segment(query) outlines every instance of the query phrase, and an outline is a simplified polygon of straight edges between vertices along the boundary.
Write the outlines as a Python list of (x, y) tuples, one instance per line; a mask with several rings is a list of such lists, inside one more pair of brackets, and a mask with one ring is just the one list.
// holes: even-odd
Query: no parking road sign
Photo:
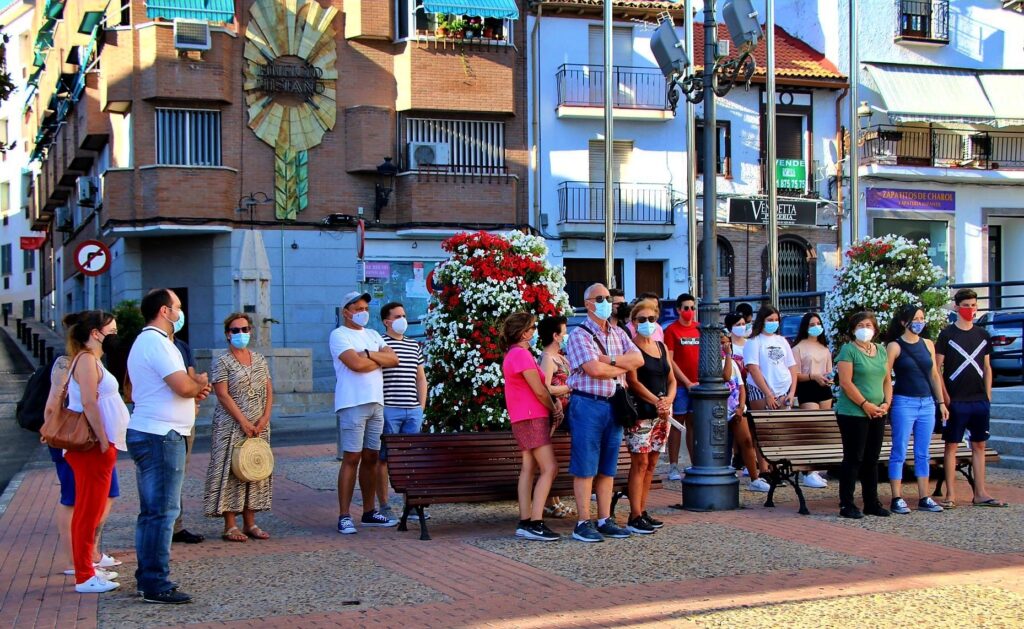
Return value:
[(75, 265), (85, 276), (98, 276), (104, 273), (110, 268), (112, 256), (110, 250), (104, 243), (94, 240), (86, 240), (77, 246), (75, 252)]

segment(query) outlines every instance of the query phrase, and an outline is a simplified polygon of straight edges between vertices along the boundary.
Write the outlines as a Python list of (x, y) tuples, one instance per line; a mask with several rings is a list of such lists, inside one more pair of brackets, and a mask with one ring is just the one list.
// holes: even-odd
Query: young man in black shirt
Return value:
[(972, 323), (977, 310), (977, 294), (971, 289), (959, 289), (954, 297), (957, 310), (957, 321), (943, 330), (935, 344), (937, 367), (942, 376), (943, 397), (949, 410), (949, 418), (943, 428), (945, 481), (945, 498), (941, 506), (948, 508), (955, 507), (955, 491), (956, 451), (965, 434), (969, 430), (974, 478), (973, 504), (977, 506), (1006, 507), (1006, 503), (993, 498), (987, 491), (985, 480), (985, 446), (989, 436), (992, 371), (990, 365), (991, 344), (988, 332)]

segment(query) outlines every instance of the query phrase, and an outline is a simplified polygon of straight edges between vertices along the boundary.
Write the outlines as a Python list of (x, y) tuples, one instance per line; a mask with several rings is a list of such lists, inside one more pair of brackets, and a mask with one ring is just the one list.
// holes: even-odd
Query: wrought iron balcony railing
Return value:
[(949, 44), (949, 0), (896, 0), (896, 41), (911, 41), (924, 43), (943, 44)]
[[(613, 96), (613, 107), (629, 109), (668, 110), (666, 80), (657, 68), (613, 66), (613, 84), (615, 88)], [(604, 107), (604, 67), (600, 65), (563, 64), (556, 74), (559, 106), (596, 107)]]
[[(613, 184), (614, 204), (614, 220), (615, 224), (652, 225), (674, 225), (672, 208), (671, 187), (666, 184), (652, 184), (617, 182)], [(604, 182), (593, 182), (565, 181), (558, 186), (559, 212), (559, 223), (603, 223), (605, 219)]]
[(994, 169), (1024, 169), (1024, 133), (910, 127), (878, 126), (867, 129), (861, 136), (861, 162), (885, 165), (904, 165), (952, 168)]

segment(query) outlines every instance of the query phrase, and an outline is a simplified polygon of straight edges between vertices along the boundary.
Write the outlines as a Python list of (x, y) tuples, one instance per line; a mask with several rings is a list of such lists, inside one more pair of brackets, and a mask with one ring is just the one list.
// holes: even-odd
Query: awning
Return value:
[(515, 0), (423, 0), (423, 10), (428, 13), (444, 13), (477, 17), (485, 17), (503, 19), (519, 19), (519, 12)]
[(146, 0), (146, 14), (149, 19), (161, 18), (172, 20), (176, 18), (228, 23), (234, 21), (234, 0)]
[(978, 76), (982, 86), (991, 104), (996, 118), (993, 126), (1009, 126), (1024, 125), (1024, 80), (1024, 72), (980, 72)]
[(866, 64), (867, 72), (885, 103), (889, 118), (893, 123), (912, 122), (933, 122), (979, 124), (994, 124), (996, 115), (974, 71), (932, 67), (880, 64)]

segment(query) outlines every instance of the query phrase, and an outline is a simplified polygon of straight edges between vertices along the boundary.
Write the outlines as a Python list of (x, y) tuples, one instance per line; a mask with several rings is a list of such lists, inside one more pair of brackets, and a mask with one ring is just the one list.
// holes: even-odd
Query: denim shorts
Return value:
[(569, 411), (568, 421), (571, 439), (569, 474), (576, 477), (587, 478), (601, 475), (614, 477), (617, 471), (619, 453), (623, 436), (623, 429), (615, 423), (610, 402), (577, 395), (572, 395)]
[(340, 452), (357, 453), (366, 450), (380, 451), (381, 442), (380, 438), (384, 428), (383, 405), (376, 403), (367, 403), (358, 406), (343, 408), (336, 411), (338, 427), (338, 444)]
[(962, 441), (966, 430), (970, 432), (970, 441), (979, 443), (987, 441), (990, 435), (990, 401), (952, 401), (949, 406), (949, 418), (942, 432), (944, 443), (958, 443)]
[[(383, 411), (383, 435), (396, 434), (416, 434), (421, 432), (424, 417), (422, 407), (407, 408), (403, 407), (392, 407), (384, 406)], [(386, 444), (382, 442), (380, 449), (379, 461), (387, 461), (387, 449)]]
[(673, 414), (678, 416), (687, 414), (693, 412), (693, 401), (685, 385), (680, 384), (677, 387), (676, 395), (673, 401)]
[[(71, 507), (74, 506), (76, 494), (74, 477), (72, 469), (63, 457), (60, 449), (50, 448), (51, 453), (51, 457), (55, 464), (56, 469), (56, 473), (60, 483), (60, 505)], [(116, 466), (112, 473), (110, 489), (108, 495), (109, 498), (116, 498), (120, 496), (118, 476)], [(57, 454), (52, 454), (55, 449)]]

